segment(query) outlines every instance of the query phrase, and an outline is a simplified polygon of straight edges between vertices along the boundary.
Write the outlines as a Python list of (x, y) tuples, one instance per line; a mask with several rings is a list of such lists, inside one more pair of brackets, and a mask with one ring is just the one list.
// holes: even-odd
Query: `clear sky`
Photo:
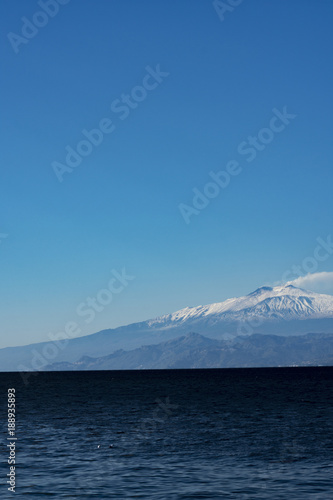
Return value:
[[(304, 265), (304, 259), (313, 257), (318, 237), (326, 241), (332, 230), (332, 40), (333, 2), (329, 0), (245, 0), (224, 13), (216, 11), (212, 1), (196, 0), (111, 0), (63, 0), (57, 4), (27, 0), (3, 0), (0, 7), (2, 69), (1, 116), (1, 216), (0, 220), (1, 310), (1, 347), (48, 340), (48, 333), (60, 331), (68, 320), (79, 320), (84, 334), (150, 318), (185, 307), (221, 301), (227, 298), (246, 294), (264, 284), (278, 282), (293, 265), (301, 266), (300, 274), (333, 271), (333, 256)], [(77, 306), (107, 287), (115, 269), (120, 273), (123, 268), (134, 278), (101, 309), (89, 325), (78, 319)], [(220, 172), (224, 181), (229, 168), (229, 184), (217, 187), (209, 172)], [(89, 138), (99, 145), (91, 145), (84, 133), (100, 127), (105, 131)], [(195, 189), (217, 195), (193, 201)], [(66, 147), (80, 150), (83, 155), (67, 158)]]

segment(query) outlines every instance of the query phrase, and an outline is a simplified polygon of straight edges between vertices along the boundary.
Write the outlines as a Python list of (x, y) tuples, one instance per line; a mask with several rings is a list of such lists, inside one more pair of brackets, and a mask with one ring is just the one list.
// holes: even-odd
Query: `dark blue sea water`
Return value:
[[(28, 385), (24, 385), (20, 374), (0, 373), (2, 411), (1, 498), (40, 499), (44, 498), (69, 499), (157, 499), (161, 500), (212, 499), (333, 499), (333, 367), (303, 368), (236, 369), (41, 373), (30, 377)], [(7, 387), (16, 387), (17, 430), (16, 435), (16, 494), (7, 491)]]

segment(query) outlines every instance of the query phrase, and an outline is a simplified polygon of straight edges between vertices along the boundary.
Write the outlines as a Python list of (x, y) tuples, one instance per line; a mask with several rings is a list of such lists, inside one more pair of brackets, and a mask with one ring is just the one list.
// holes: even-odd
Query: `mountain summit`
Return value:
[[(195, 331), (227, 323), (265, 323), (269, 321), (284, 321), (318, 319), (333, 319), (333, 296), (308, 291), (289, 285), (269, 287), (262, 287), (245, 296), (228, 299), (223, 302), (202, 306), (184, 308), (174, 313), (158, 317), (147, 322), (148, 327), (168, 328), (187, 323), (193, 331), (193, 326), (197, 324), (200, 328)], [(229, 334), (237, 333), (230, 329)]]

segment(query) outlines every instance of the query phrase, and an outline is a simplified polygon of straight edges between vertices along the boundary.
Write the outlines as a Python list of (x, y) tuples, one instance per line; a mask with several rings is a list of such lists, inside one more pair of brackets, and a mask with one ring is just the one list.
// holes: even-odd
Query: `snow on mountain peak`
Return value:
[(330, 295), (320, 294), (298, 288), (290, 284), (273, 287), (265, 286), (259, 288), (247, 295), (241, 297), (228, 299), (222, 302), (202, 306), (190, 307), (186, 307), (173, 313), (158, 317), (148, 322), (149, 326), (169, 327), (169, 326), (185, 324), (204, 320), (215, 323), (221, 321), (247, 321), (247, 319), (257, 317), (267, 320), (274, 319), (280, 319), (284, 320), (318, 318), (333, 318), (333, 296)]

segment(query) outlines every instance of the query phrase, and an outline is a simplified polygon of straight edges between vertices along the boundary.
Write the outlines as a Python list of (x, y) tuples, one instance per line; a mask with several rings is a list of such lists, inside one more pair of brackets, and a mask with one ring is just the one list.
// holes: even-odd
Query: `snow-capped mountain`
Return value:
[[(203, 306), (189, 307), (149, 320), (95, 333), (87, 336), (70, 339), (60, 342), (47, 342), (26, 346), (0, 349), (0, 371), (26, 371), (43, 369), (52, 362), (76, 362), (84, 356), (99, 357), (111, 354), (120, 349), (128, 351), (144, 346), (160, 344), (191, 332), (195, 332), (211, 339), (228, 340), (241, 336), (249, 336), (255, 334), (291, 336), (313, 333), (333, 334), (333, 296), (310, 292), (290, 285), (274, 287), (262, 287), (243, 297), (229, 299), (223, 302)], [(53, 352), (53, 358), (48, 357), (49, 352)]]
[(167, 328), (185, 325), (191, 329), (195, 326), (210, 328), (223, 323), (239, 323), (236, 331), (229, 330), (229, 334), (237, 334), (237, 329), (241, 328), (243, 323), (255, 328), (267, 322), (322, 319), (333, 318), (333, 296), (321, 294), (297, 288), (291, 285), (273, 287), (262, 287), (243, 297), (229, 299), (223, 302), (202, 306), (184, 308), (174, 313), (158, 317), (147, 322), (148, 326), (154, 328)]

